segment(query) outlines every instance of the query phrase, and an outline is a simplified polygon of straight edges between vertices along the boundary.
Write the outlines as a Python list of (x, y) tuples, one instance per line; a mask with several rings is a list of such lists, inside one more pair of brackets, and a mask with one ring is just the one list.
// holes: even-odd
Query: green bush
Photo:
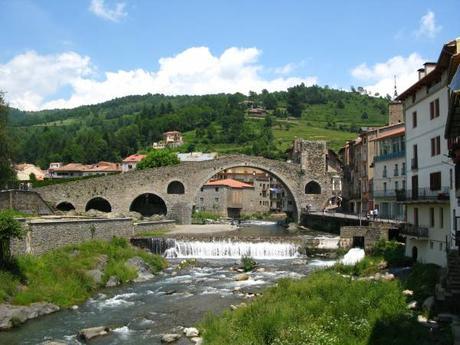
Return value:
[(389, 241), (381, 240), (377, 242), (372, 250), (372, 255), (377, 256), (382, 256), (390, 267), (395, 267), (410, 266), (413, 264), (413, 260), (405, 255), (405, 250), (404, 245), (398, 242), (394, 241)]
[(0, 211), (0, 269), (8, 269), (11, 264), (12, 259), (10, 249), (10, 240), (17, 238), (21, 239), (24, 235), (24, 231), (20, 223), (15, 219), (15, 215), (14, 211), (9, 210)]
[(206, 211), (195, 211), (197, 212), (193, 212), (192, 217), (193, 220), (201, 222), (204, 222), (209, 219), (215, 221), (220, 219), (221, 217), (215, 213)]
[(257, 264), (255, 260), (252, 257), (248, 256), (242, 256), (241, 261), (241, 265), (244, 271), (247, 272), (251, 271), (255, 268)]

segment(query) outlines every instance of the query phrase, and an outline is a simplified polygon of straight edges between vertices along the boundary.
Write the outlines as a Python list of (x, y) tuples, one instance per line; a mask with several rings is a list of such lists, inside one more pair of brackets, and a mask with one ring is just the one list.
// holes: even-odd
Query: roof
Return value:
[[(449, 74), (456, 72), (455, 71), (455, 61), (454, 60), (458, 59), (457, 46), (459, 44), (458, 40), (453, 40), (444, 45), (442, 49), (439, 57), (436, 64), (436, 67), (422, 78), (412, 85), (397, 97), (394, 99), (402, 101), (404, 100), (416, 92), (422, 87), (426, 85), (430, 84), (439, 80), (442, 74), (447, 69)], [(454, 59), (451, 59), (453, 55)], [(432, 62), (427, 64), (433, 64)]]
[(69, 172), (67, 171), (74, 172), (116, 172), (120, 171), (119, 164), (110, 162), (101, 161), (101, 162), (95, 164), (91, 164), (87, 165), (79, 163), (70, 163), (62, 166), (58, 168), (49, 169), (50, 171), (59, 172)]
[(181, 134), (181, 132), (177, 131), (166, 131), (168, 132), (164, 132), (163, 135), (176, 134)]
[(231, 179), (219, 179), (221, 180), (216, 180), (210, 181), (205, 184), (205, 186), (221, 186), (228, 187), (236, 189), (253, 188), (254, 188), (254, 186), (250, 184), (242, 182), (237, 180)]
[(146, 157), (146, 155), (142, 154), (134, 154), (127, 157), (122, 161), (123, 163), (134, 162), (138, 162), (142, 160), (142, 159)]
[(404, 135), (405, 131), (405, 127), (398, 126), (400, 127), (398, 128), (389, 129), (383, 132), (379, 132), (376, 137), (375, 137), (369, 140), (371, 141), (375, 141), (380, 140), (387, 138), (393, 137), (400, 136)]
[(196, 152), (192, 152), (190, 153), (177, 153), (177, 157), (178, 157), (180, 161), (201, 161), (212, 160), (216, 158), (218, 153), (214, 152), (208, 153)]

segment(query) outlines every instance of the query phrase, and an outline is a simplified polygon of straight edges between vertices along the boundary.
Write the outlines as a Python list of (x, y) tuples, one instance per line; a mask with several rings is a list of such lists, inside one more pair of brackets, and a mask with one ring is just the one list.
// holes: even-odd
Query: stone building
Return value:
[(14, 167), (16, 173), (16, 177), (18, 181), (30, 181), (30, 178), (31, 174), (35, 175), (36, 180), (43, 180), (45, 177), (46, 173), (41, 168), (34, 165), (34, 164), (23, 163), (21, 164), (16, 164)]
[(59, 166), (55, 167), (57, 163), (51, 163), (54, 165), (49, 167), (48, 172), (48, 176), (51, 178), (68, 178), (83, 177), (97, 175), (106, 175), (119, 173), (121, 172), (121, 168), (120, 164), (116, 163), (106, 162), (102, 161), (95, 164), (89, 164), (71, 163), (63, 165), (59, 163)]
[(244, 214), (251, 214), (257, 212), (268, 212), (270, 209), (270, 194), (268, 190), (268, 185), (265, 187), (258, 183), (251, 184), (231, 179), (219, 179), (209, 181), (200, 189), (195, 202), (195, 209), (201, 211), (211, 212), (218, 215), (226, 217), (237, 218)]
[(140, 154), (134, 154), (132, 155), (131, 155), (122, 160), (121, 169), (123, 173), (136, 169), (137, 165), (140, 161), (146, 157), (146, 155)]

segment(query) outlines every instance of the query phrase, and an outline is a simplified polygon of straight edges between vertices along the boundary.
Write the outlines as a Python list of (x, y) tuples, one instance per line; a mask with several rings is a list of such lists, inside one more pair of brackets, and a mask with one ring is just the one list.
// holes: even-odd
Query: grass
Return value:
[(160, 229), (156, 230), (143, 232), (136, 234), (136, 237), (162, 237), (166, 235), (171, 231), (167, 229)]
[(37, 256), (26, 255), (17, 257), (17, 263), (19, 274), (15, 275), (7, 272), (0, 272), (0, 301), (8, 301), (16, 304), (25, 305), (35, 302), (44, 301), (56, 304), (62, 307), (66, 307), (83, 302), (93, 294), (99, 287), (85, 271), (94, 268), (102, 255), (106, 255), (108, 259), (101, 286), (105, 285), (110, 276), (114, 275), (122, 282), (128, 282), (136, 277), (136, 272), (124, 264), (126, 260), (135, 256), (140, 256), (151, 267), (152, 271), (158, 271), (166, 266), (165, 260), (161, 257), (131, 246), (125, 239), (114, 238), (111, 242), (97, 241), (92, 241), (77, 245), (68, 246)]
[(209, 219), (215, 221), (220, 219), (222, 217), (212, 212), (204, 211), (196, 211), (198, 212), (193, 212), (192, 217), (192, 219), (196, 222), (203, 223), (207, 220)]
[(379, 256), (369, 256), (355, 266), (348, 267), (341, 265), (328, 269), (314, 272), (307, 277), (299, 280), (284, 279), (279, 281), (277, 286), (270, 288), (246, 307), (240, 308), (233, 312), (227, 311), (218, 316), (209, 314), (200, 325), (203, 335), (205, 344), (210, 345), (304, 345), (411, 345), (448, 344), (452, 343), (450, 328), (441, 326), (440, 333), (432, 332), (417, 322), (415, 313), (407, 309), (408, 300), (401, 292), (405, 289), (413, 289), (414, 295), (410, 299), (422, 300), (433, 293), (440, 269), (434, 265), (415, 264), (408, 276), (401, 280), (387, 281), (359, 280), (343, 277), (340, 273), (367, 275), (376, 273), (387, 255), (393, 256), (401, 249), (394, 243), (380, 243), (376, 251)]

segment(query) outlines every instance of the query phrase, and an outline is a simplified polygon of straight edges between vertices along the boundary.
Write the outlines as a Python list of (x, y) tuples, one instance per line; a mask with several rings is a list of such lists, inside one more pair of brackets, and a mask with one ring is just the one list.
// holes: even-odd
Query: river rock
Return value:
[(105, 286), (109, 288), (111, 287), (115, 287), (121, 284), (120, 280), (115, 276), (110, 276)]
[(296, 233), (300, 230), (299, 229), (296, 223), (289, 223), (288, 228), (287, 226), (287, 231), (290, 233)]
[(382, 278), (383, 278), (383, 280), (389, 281), (393, 281), (395, 278), (394, 274), (390, 273), (385, 273)]
[(179, 334), (164, 334), (161, 339), (161, 342), (166, 343), (171, 343), (175, 341), (176, 341), (181, 338), (181, 335)]
[(230, 305), (230, 309), (233, 311), (243, 307), (247, 307), (247, 304), (243, 302), (238, 305)]
[(423, 303), (421, 307), (427, 310), (431, 310), (433, 308), (434, 302), (434, 298), (435, 297), (431, 296), (427, 298), (426, 298)]
[(261, 268), (257, 268), (256, 271), (256, 272), (260, 272), (258, 273), (263, 272), (264, 272), (267, 270), (263, 267), (259, 267)]
[(193, 337), (197, 337), (199, 334), (199, 330), (196, 328), (194, 327), (184, 328), (183, 333), (184, 333), (186, 337), (190, 338)]
[(413, 310), (415, 310), (417, 307), (417, 301), (410, 301), (412, 302), (408, 303), (407, 308)]
[(107, 327), (103, 326), (97, 326), (99, 327), (95, 327), (83, 329), (79, 331), (78, 336), (79, 339), (86, 341), (93, 339), (93, 338), (106, 335), (110, 333), (111, 329)]
[(249, 275), (246, 273), (240, 273), (242, 274), (237, 274), (234, 278), (234, 280), (239, 281), (244, 281), (249, 279)]
[(45, 341), (39, 344), (42, 345), (66, 345), (67, 343), (68, 342), (57, 340), (49, 340)]
[(414, 292), (411, 290), (405, 289), (407, 290), (403, 290), (402, 293), (404, 296), (413, 296)]
[(8, 304), (0, 304), (0, 330), (3, 330), (11, 328), (26, 321), (40, 316), (49, 314), (58, 311), (59, 307), (53, 304), (44, 302), (36, 302), (38, 303), (33, 303), (28, 306), (19, 306)]
[(88, 275), (97, 283), (95, 284), (100, 284), (102, 281), (103, 273), (101, 270), (97, 269), (93, 269), (91, 270), (87, 270), (86, 273)]
[(71, 308), (71, 310), (75, 310), (74, 311), (79, 309), (80, 308), (76, 305), (73, 305)]
[(190, 339), (194, 344), (198, 345), (202, 345), (203, 341), (204, 340), (200, 337), (193, 337)]
[(133, 281), (137, 282), (142, 282), (153, 278), (155, 276), (151, 273), (149, 265), (140, 257), (136, 256), (127, 260), (126, 265), (131, 267), (137, 270), (138, 277)]

